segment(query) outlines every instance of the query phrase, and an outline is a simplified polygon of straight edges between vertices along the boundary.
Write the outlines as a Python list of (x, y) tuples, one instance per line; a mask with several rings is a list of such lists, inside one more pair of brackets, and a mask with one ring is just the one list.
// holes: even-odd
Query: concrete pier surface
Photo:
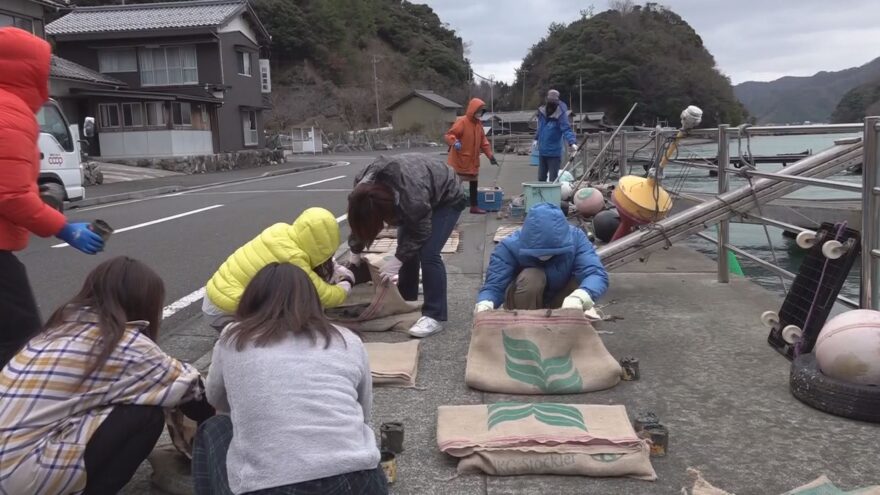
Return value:
[[(422, 341), (417, 389), (374, 388), (373, 424), (377, 433), (380, 423), (399, 420), (405, 427), (404, 452), (398, 456), (398, 481), (391, 488), (391, 493), (419, 495), (514, 494), (679, 494), (687, 484), (687, 468), (698, 468), (709, 482), (730, 492), (740, 494), (781, 494), (825, 474), (841, 488), (850, 489), (880, 482), (878, 435), (880, 426), (830, 416), (803, 405), (791, 396), (788, 386), (789, 363), (766, 344), (767, 332), (758, 319), (763, 310), (779, 310), (781, 297), (737, 276), (728, 284), (716, 283), (715, 263), (699, 253), (679, 246), (651, 255), (646, 262), (627, 265), (612, 273), (609, 293), (598, 302), (603, 313), (619, 318), (595, 324), (607, 347), (616, 358), (631, 356), (640, 360), (641, 380), (621, 383), (610, 390), (586, 394), (555, 396), (513, 396), (475, 391), (465, 386), (464, 375), (475, 296), (480, 287), (497, 226), (505, 222), (493, 214), (480, 216), (463, 213), (458, 229), (461, 234), (460, 252), (446, 256), (449, 279), (450, 320), (443, 332)], [(508, 400), (625, 405), (631, 417), (640, 412), (653, 411), (669, 429), (668, 456), (651, 459), (659, 477), (655, 483), (635, 480), (553, 476), (492, 477), (477, 475), (456, 475), (456, 459), (440, 453), (436, 446), (437, 408), (442, 405), (485, 404)], [(481, 172), (481, 186), (500, 185), (508, 196), (521, 190), (521, 182), (534, 180), (538, 170), (523, 157), (499, 155), (501, 170), (484, 163)], [(146, 493), (150, 468), (146, 466), (124, 493)], [(404, 341), (410, 337), (401, 333), (364, 334), (367, 341)], [(211, 333), (194, 330), (189, 334), (204, 350)], [(195, 360), (182, 340), (169, 347), (171, 351)]]

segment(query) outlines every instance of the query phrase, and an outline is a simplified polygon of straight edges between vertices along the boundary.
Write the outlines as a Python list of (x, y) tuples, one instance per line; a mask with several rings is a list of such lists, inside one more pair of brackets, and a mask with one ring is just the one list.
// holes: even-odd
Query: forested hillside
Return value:
[(533, 46), (523, 61), (515, 87), (520, 87), (524, 75), (529, 107), (537, 105), (547, 88), (557, 88), (567, 102), (570, 94), (575, 111), (579, 105), (579, 82), (582, 81), (584, 111), (602, 110), (614, 121), (622, 119), (633, 103), (639, 102), (639, 106), (630, 123), (652, 125), (661, 119), (677, 126), (680, 112), (690, 104), (699, 105), (704, 111), (704, 125), (714, 125), (720, 122), (736, 125), (744, 120), (744, 109), (734, 96), (730, 81), (716, 69), (714, 58), (704, 47), (700, 37), (682, 18), (670, 10), (652, 3), (639, 7), (629, 2), (618, 2), (621, 7), (593, 15), (585, 11), (581, 19), (569, 25), (555, 24), (551, 26), (548, 35)]

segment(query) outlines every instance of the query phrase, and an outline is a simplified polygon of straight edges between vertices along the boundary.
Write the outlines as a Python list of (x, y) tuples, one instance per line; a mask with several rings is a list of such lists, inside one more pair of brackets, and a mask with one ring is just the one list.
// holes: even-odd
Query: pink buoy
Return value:
[(823, 374), (842, 381), (856, 384), (880, 386), (880, 311), (868, 310), (853, 310), (837, 316), (828, 321), (822, 329), (817, 340), (814, 350), (819, 367)]
[(574, 196), (574, 203), (578, 213), (584, 217), (592, 217), (603, 210), (605, 205), (604, 197), (601, 192), (594, 188), (590, 187), (586, 187), (577, 191)]

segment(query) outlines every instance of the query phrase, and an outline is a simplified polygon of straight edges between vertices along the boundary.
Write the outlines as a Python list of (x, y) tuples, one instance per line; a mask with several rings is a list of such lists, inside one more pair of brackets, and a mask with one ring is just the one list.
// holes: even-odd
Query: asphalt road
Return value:
[(332, 160), (348, 160), (336, 166), (275, 177), (260, 178), (199, 190), (68, 211), (70, 220), (90, 221), (99, 217), (116, 229), (104, 252), (95, 256), (84, 255), (56, 239), (33, 239), (28, 249), (18, 255), (26, 267), (44, 318), (77, 291), (88, 272), (98, 264), (114, 256), (125, 255), (144, 261), (161, 275), (166, 285), (166, 320), (163, 325), (163, 334), (173, 333), (180, 324), (201, 308), (197, 293), (222, 262), (238, 247), (250, 240), (266, 227), (276, 222), (291, 222), (305, 209), (314, 206), (325, 207), (339, 217), (343, 240), (348, 232), (345, 220), (346, 201), (354, 176), (374, 158), (367, 155), (337, 156)]

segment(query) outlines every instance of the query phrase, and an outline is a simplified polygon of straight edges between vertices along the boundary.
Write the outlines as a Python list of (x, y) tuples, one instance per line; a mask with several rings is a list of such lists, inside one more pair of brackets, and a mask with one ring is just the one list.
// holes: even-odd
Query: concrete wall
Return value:
[[(220, 45), (225, 83), (229, 88), (225, 93), (223, 106), (218, 110), (220, 151), (232, 151), (250, 148), (265, 147), (265, 138), (263, 134), (264, 124), (264, 116), (262, 110), (263, 102), (259, 74), (259, 46), (239, 32), (219, 33), (221, 41)], [(247, 109), (257, 109), (258, 135), (258, 145), (245, 147), (243, 126), (240, 112)], [(241, 49), (245, 49), (251, 52), (252, 73), (251, 77), (238, 75), (237, 52)]]
[(456, 117), (456, 109), (443, 109), (419, 97), (412, 97), (392, 111), (392, 124), (396, 133), (411, 130), (415, 126), (421, 126), (421, 132), (430, 137), (436, 137), (447, 130)]
[(105, 132), (97, 134), (100, 142), (101, 155), (102, 159), (125, 158), (158, 157), (167, 157), (212, 154), (213, 150), (211, 131), (187, 130), (151, 130), (144, 131)]

